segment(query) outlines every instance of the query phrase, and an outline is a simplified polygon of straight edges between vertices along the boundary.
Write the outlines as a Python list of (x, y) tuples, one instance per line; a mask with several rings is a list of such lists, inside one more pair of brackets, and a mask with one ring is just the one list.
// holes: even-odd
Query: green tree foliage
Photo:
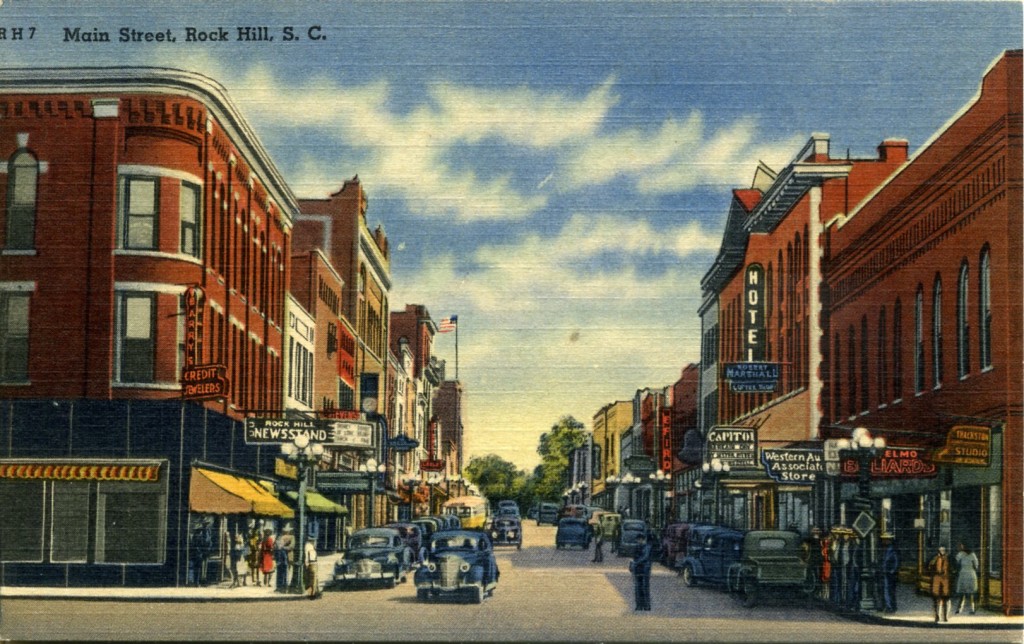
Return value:
[(534, 470), (534, 499), (539, 500), (558, 501), (568, 484), (569, 464), (572, 452), (586, 443), (586, 434), (584, 424), (569, 415), (562, 417), (549, 431), (541, 435), (537, 449), (538, 453), (541, 457), (541, 464)]
[(487, 497), (493, 507), (499, 500), (512, 499), (517, 501), (524, 512), (531, 499), (526, 492), (528, 485), (528, 475), (526, 471), (517, 469), (514, 464), (494, 454), (489, 454), (482, 457), (475, 457), (471, 459), (464, 469), (465, 476), (479, 489), (481, 495)]

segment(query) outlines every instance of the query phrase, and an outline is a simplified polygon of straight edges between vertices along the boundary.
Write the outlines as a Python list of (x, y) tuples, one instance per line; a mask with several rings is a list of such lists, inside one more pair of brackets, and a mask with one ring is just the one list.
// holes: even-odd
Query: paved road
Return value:
[(554, 528), (527, 523), (524, 549), (499, 549), (500, 582), (496, 592), (481, 605), (417, 602), (411, 582), (392, 590), (329, 591), (320, 601), (180, 603), (5, 599), (0, 607), (0, 638), (20, 640), (42, 639), (315, 640), (364, 640), (475, 641), (515, 640), (654, 641), (863, 642), (1021, 642), (1020, 633), (1001, 631), (953, 631), (861, 624), (813, 608), (793, 607), (781, 602), (745, 609), (728, 594), (709, 588), (686, 588), (676, 574), (656, 567), (652, 582), (653, 610), (649, 613), (632, 612), (632, 587), (625, 559), (606, 554), (604, 564), (591, 564), (592, 551), (554, 550)]

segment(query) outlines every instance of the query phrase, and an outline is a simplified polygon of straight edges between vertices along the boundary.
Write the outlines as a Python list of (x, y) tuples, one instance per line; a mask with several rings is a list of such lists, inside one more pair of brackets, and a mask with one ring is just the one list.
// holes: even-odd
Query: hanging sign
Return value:
[(948, 433), (945, 445), (933, 453), (931, 460), (936, 463), (983, 467), (988, 467), (990, 463), (991, 441), (991, 428), (983, 426), (953, 426)]
[(709, 430), (707, 438), (707, 452), (708, 460), (718, 459), (734, 468), (753, 469), (757, 467), (756, 451), (757, 445), (755, 428), (717, 426)]
[(825, 472), (824, 463), (824, 456), (822, 450), (775, 448), (764, 448), (761, 452), (761, 460), (768, 475), (776, 481), (792, 483), (812, 483)]

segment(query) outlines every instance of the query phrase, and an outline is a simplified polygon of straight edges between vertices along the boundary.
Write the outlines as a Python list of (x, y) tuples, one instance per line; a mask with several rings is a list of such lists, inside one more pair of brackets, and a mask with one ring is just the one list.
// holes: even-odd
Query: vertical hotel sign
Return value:
[(744, 282), (744, 302), (743, 347), (745, 358), (747, 362), (763, 361), (765, 357), (764, 317), (765, 313), (764, 304), (764, 268), (757, 263), (747, 266)]

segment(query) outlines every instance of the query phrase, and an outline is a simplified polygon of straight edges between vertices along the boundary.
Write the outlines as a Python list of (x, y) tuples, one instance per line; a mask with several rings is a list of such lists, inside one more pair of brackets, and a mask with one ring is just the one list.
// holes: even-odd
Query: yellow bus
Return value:
[(469, 529), (484, 529), (489, 515), (489, 503), (485, 497), (475, 496), (463, 496), (451, 499), (443, 504), (443, 512), (458, 517), (462, 528)]

